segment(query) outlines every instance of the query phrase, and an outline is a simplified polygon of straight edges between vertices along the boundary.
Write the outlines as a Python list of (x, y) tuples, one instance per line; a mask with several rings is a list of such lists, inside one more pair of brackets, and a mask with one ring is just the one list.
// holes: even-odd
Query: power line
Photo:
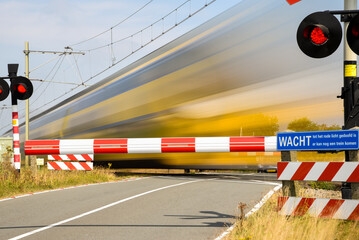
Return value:
[(74, 46), (79, 45), (86, 42), (96, 38), (110, 31), (111, 31), (111, 36), (112, 34), (113, 27), (114, 28), (118, 26), (133, 16), (139, 12), (152, 2), (154, 1), (152, 0), (151, 0), (148, 2), (140, 8), (130, 15), (121, 21), (110, 28), (94, 36), (87, 39), (74, 44), (68, 45), (70, 46)]
[[(151, 36), (151, 38), (147, 43), (143, 44), (138, 48), (134, 50), (130, 53), (122, 58), (116, 62), (113, 62), (112, 65), (106, 68), (92, 76), (83, 82), (85, 83), (91, 80), (105, 72), (119, 63), (123, 61), (154, 41), (168, 32), (181, 24), (193, 16), (216, 1), (217, 0), (211, 0), (213, 1), (206, 2), (203, 6), (192, 13), (190, 12), (187, 17), (178, 22), (177, 23), (177, 18), (174, 25), (166, 29), (163, 29), (161, 33), (155, 37)], [(132, 38), (137, 34), (141, 33), (145, 30), (162, 21), (167, 17), (176, 12), (187, 3), (191, 3), (191, 0), (187, 0), (175, 9), (150, 25), (135, 33), (131, 35), (116, 41), (110, 44), (107, 44), (93, 49), (87, 50), (80, 50), (83, 51), (87, 51), (90, 53), (91, 51), (100, 49), (105, 47), (109, 47), (114, 44), (130, 38)]]
[[(53, 67), (45, 78), (46, 80), (49, 76), (50, 77), (51, 74), (55, 69), (57, 66), (57, 69), (54, 74), (52, 79), (50, 80), (54, 80), (53, 79), (61, 65), (65, 57), (65, 55), (61, 55), (61, 58), (59, 58), (55, 65)], [(47, 89), (49, 87), (50, 83), (49, 81), (43, 90), (33, 102), (32, 100), (32, 104), (34, 104), (43, 94)]]
[[(156, 24), (162, 21), (163, 22), (167, 17), (176, 12), (182, 7), (186, 4), (191, 2), (193, 0), (187, 0), (181, 4), (173, 10), (164, 16), (154, 22), (146, 27), (130, 35), (115, 41), (112, 41), (112, 39), (111, 39), (111, 43), (100, 46), (95, 48), (89, 49), (83, 49), (79, 51), (86, 51), (88, 52), (96, 50), (103, 48), (113, 46), (111, 45), (116, 44), (126, 40), (132, 38), (138, 34), (139, 34), (152, 27)], [(189, 13), (188, 17), (184, 19), (186, 20), (190, 17), (194, 15), (199, 11), (206, 7), (215, 1), (217, 0), (214, 0), (209, 3), (205, 3), (203, 7), (198, 10), (194, 13), (193, 14)], [(162, 29), (162, 33), (161, 35), (165, 32), (169, 32)], [(177, 26), (179, 23), (176, 22), (175, 25)], [(153, 40), (151, 41), (155, 40), (155, 39), (150, 38)], [(183, 21), (179, 22), (182, 23)]]
[[(99, 72), (94, 75), (83, 82), (83, 84), (84, 84), (105, 72), (114, 66), (118, 64), (129, 57), (154, 41), (168, 32), (181, 24), (207, 7), (216, 1), (217, 0), (213, 0), (208, 2), (207, 2), (201, 7), (192, 13), (192, 12), (189, 13), (187, 17), (186, 17), (180, 21), (175, 23), (174, 25), (167, 29), (163, 29), (162, 33), (161, 33), (157, 36), (152, 38), (151, 40), (144, 44), (140, 47), (134, 50), (129, 54), (125, 56), (110, 66)], [(73, 91), (83, 85), (79, 85), (74, 87), (62, 94), (41, 106), (32, 111), (34, 111), (34, 112), (44, 107), (53, 103), (59, 99), (60, 99)], [(191, 0), (187, 0), (180, 5), (175, 9), (170, 12), (163, 17), (147, 27), (143, 29), (142, 30), (149, 28), (152, 25), (159, 22), (165, 20), (163, 19), (167, 17), (178, 10), (178, 9), (182, 7), (187, 3), (191, 3)], [(122, 39), (130, 38), (131, 36), (127, 37)], [(105, 46), (109, 47), (111, 45), (109, 44)], [(86, 50), (80, 50), (83, 51), (88, 51)], [(138, 33), (140, 32), (142, 31), (138, 31)], [(134, 35), (133, 33), (132, 38)], [(120, 41), (122, 40), (117, 40)], [(91, 52), (90, 50), (89, 53)]]

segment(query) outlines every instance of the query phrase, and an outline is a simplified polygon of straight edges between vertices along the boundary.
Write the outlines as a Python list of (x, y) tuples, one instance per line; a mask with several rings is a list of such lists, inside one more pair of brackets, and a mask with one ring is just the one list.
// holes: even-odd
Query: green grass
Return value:
[(18, 172), (8, 164), (0, 164), (0, 198), (4, 198), (23, 194), (41, 191), (72, 186), (95, 183), (114, 181), (135, 176), (130, 174), (119, 177), (108, 169), (96, 168), (92, 171), (52, 171), (45, 169), (35, 171), (31, 171), (31, 169), (21, 169), (21, 173)]

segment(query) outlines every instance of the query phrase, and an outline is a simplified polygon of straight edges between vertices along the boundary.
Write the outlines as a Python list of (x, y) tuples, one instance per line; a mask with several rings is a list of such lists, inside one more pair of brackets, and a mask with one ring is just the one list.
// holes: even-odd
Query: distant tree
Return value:
[(324, 130), (322, 131), (331, 130), (341, 130), (342, 128), (337, 124), (330, 125), (322, 124), (320, 125), (319, 126), (319, 130)]
[(319, 129), (319, 125), (305, 117), (304, 118), (296, 119), (289, 123), (287, 129), (295, 131), (318, 131)]
[(318, 124), (312, 121), (305, 117), (304, 118), (296, 119), (289, 123), (287, 127), (287, 129), (295, 131), (319, 131), (336, 130), (340, 130), (341, 128), (339, 125), (335, 124), (331, 125), (323, 124)]

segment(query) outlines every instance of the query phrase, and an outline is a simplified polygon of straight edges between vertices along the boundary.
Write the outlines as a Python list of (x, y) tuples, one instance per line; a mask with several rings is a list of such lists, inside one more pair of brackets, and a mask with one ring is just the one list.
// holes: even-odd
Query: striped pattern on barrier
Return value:
[(315, 181), (327, 181), (350, 182), (359, 182), (359, 162), (277, 162), (277, 176), (278, 180), (292, 180)]
[(280, 215), (301, 216), (308, 214), (311, 216), (322, 218), (328, 218), (348, 220), (359, 220), (359, 200), (328, 199), (306, 198), (294, 197), (278, 197), (278, 211)]
[(19, 130), (18, 115), (18, 105), (12, 105), (12, 114), (13, 132), (13, 141), (14, 159), (14, 168), (20, 170), (21, 164), (20, 158), (21, 160), (20, 151)]
[(126, 153), (163, 153), (186, 152), (273, 152), (277, 151), (277, 141), (276, 137), (200, 137), (194, 138), (146, 138), (112, 139), (78, 139), (56, 140), (36, 140), (26, 141), (25, 146), (25, 155), (46, 155), (86, 154), (97, 154)]
[(53, 154), (55, 155), (48, 155), (48, 160), (65, 161), (93, 161), (94, 157), (93, 158), (93, 154), (81, 154), (75, 155), (71, 154), (65, 155), (57, 155)]
[(49, 170), (84, 170), (88, 171), (93, 170), (93, 162), (47, 162), (47, 166)]

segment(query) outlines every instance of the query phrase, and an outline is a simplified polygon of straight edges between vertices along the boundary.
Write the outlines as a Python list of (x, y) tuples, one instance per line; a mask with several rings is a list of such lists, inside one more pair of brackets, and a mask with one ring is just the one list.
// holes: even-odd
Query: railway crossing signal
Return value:
[(325, 11), (323, 12), (316, 12), (309, 15), (305, 18), (303, 20), (300, 24), (297, 31), (297, 43), (302, 52), (311, 57), (316, 58), (323, 58), (329, 56), (339, 47), (342, 37), (342, 29), (339, 20), (332, 15), (341, 13), (342, 21), (349, 22), (349, 25), (346, 34), (348, 44), (350, 48), (354, 53), (359, 54), (359, 12), (357, 11), (349, 12), (351, 11)]
[(4, 79), (0, 78), (0, 101), (1, 101), (7, 98), (9, 94), (9, 87), (7, 83)]
[[(31, 82), (28, 78), (20, 76), (17, 76), (17, 74), (18, 64), (10, 64), (8, 65), (9, 73), (9, 77), (1, 77), (0, 80), (0, 101), (1, 101), (5, 100), (8, 96), (10, 92), (11, 93), (13, 101), (16, 100), (25, 100), (31, 97), (33, 92), (33, 86)], [(3, 79), (10, 79), (10, 88), (8, 84), (8, 83)]]
[(23, 100), (30, 98), (33, 92), (33, 87), (31, 81), (27, 78), (19, 76), (17, 77), (11, 78), (11, 90), (12, 94), (16, 99)]
[[(18, 64), (8, 64), (8, 73), (9, 73), (8, 77), (4, 77), (0, 78), (0, 101), (5, 100), (11, 91), (12, 114), (13, 136), (14, 161), (14, 166), (16, 170), (20, 171), (21, 165), (20, 146), (19, 125), (17, 100), (25, 100), (31, 97), (33, 91), (33, 87), (31, 82), (27, 77), (17, 76)], [(8, 83), (4, 79), (10, 79), (10, 89)]]
[(298, 45), (302, 52), (311, 57), (316, 58), (321, 58), (326, 57), (332, 54), (339, 46), (341, 41), (342, 35), (342, 31), (340, 22), (333, 15), (328, 12), (316, 12), (309, 15), (305, 18), (303, 20), (299, 26), (297, 32), (297, 39)]

